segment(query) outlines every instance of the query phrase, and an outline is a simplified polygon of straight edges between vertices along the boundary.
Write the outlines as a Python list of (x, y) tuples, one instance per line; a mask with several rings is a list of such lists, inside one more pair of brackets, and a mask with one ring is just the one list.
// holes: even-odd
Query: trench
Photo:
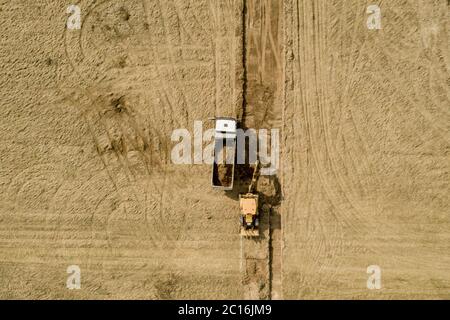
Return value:
[[(279, 0), (243, 0), (242, 25), (242, 58), (244, 71), (242, 109), (240, 125), (244, 129), (265, 129), (280, 128), (282, 121), (281, 101), (282, 77), (282, 67), (280, 63), (282, 54), (281, 40), (282, 36), (282, 14)], [(250, 299), (282, 299), (282, 237), (280, 208), (281, 196), (281, 187), (277, 175), (273, 176), (260, 176), (256, 188), (260, 198), (260, 237), (256, 239), (241, 239), (241, 267), (243, 274), (244, 297)], [(235, 198), (240, 193), (245, 193), (252, 178), (253, 170), (249, 165), (236, 165), (237, 184), (234, 193)], [(249, 150), (247, 141), (245, 150)]]

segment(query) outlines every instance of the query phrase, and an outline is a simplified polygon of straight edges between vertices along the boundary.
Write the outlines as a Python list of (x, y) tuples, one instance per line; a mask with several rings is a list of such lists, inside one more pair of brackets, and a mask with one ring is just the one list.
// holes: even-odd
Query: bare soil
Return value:
[[(2, 113), (0, 129), (0, 299), (184, 299), (340, 299), (450, 298), (450, 59), (449, 6), (447, 0), (381, 0), (382, 30), (367, 30), (367, 0), (314, 0), (192, 0), (81, 0), (82, 30), (66, 29), (68, 1), (0, 1), (1, 44), (0, 49)], [(248, 166), (237, 166), (234, 191), (226, 193), (211, 189), (211, 165), (176, 165), (171, 162), (172, 130), (185, 128), (193, 133), (194, 120), (203, 120), (206, 130), (211, 116), (237, 117), (245, 128), (281, 129), (281, 167), (276, 177), (260, 177), (257, 187), (261, 204), (260, 236), (257, 240), (240, 239), (238, 192), (246, 192), (252, 171)], [(371, 265), (381, 266), (382, 290), (368, 290), (366, 268)], [(70, 264), (81, 268), (81, 290), (68, 290), (66, 284)]]

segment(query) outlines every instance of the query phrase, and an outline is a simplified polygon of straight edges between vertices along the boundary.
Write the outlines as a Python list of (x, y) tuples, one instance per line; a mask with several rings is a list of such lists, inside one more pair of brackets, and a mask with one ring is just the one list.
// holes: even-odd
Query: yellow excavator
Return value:
[(259, 209), (258, 211), (259, 202), (258, 204), (259, 197), (255, 190), (256, 185), (259, 173), (259, 163), (257, 160), (254, 170), (252, 180), (249, 186), (247, 194), (239, 194), (240, 212), (240, 233), (242, 237), (259, 237)]

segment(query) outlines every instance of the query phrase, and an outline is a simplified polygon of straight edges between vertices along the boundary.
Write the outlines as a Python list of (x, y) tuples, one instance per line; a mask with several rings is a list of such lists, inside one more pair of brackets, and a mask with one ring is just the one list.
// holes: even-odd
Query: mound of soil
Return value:
[(218, 165), (217, 166), (217, 184), (219, 185), (226, 186), (230, 186), (230, 185), (232, 181), (232, 175), (233, 165), (227, 164), (220, 164)]

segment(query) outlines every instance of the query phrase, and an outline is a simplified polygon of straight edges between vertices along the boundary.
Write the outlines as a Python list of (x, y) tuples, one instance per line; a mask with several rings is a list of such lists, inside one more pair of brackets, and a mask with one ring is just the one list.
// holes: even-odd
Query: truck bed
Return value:
[(216, 188), (220, 188), (226, 190), (230, 190), (233, 188), (234, 176), (235, 158), (236, 148), (236, 144), (234, 140), (229, 139), (227, 140), (216, 140), (216, 143), (214, 151), (214, 159), (212, 177), (212, 186)]

